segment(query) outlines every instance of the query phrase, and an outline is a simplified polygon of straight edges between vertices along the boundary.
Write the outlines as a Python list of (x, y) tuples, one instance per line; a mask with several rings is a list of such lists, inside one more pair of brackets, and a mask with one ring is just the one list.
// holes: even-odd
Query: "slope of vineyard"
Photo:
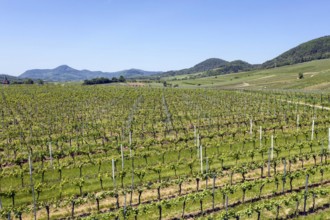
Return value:
[[(235, 73), (225, 75), (208, 77), (203, 77), (203, 72), (191, 76), (189, 75), (184, 75), (180, 77), (168, 77), (163, 79), (173, 85), (177, 84), (180, 87), (189, 87), (193, 88), (200, 87), (210, 87), (224, 89), (298, 89), (302, 89), (307, 91), (314, 90), (330, 91), (330, 59), (325, 59), (323, 60), (319, 60), (292, 65), (269, 69), (256, 70), (247, 72)], [(303, 79), (299, 79), (299, 74), (304, 75)]]
[(330, 107), (330, 93), (287, 91), (226, 91), (206, 89), (138, 88), (99, 86), (94, 87), (45, 85), (41, 86), (8, 86), (1, 89), (0, 103), (1, 109), (0, 130), (0, 214), (2, 219), (32, 219), (35, 212), (38, 219), (64, 219), (75, 218), (98, 219), (178, 219), (182, 218), (249, 219), (296, 218), (303, 215), (318, 216), (329, 211), (330, 197), (329, 151), (330, 147), (330, 114), (326, 107)]

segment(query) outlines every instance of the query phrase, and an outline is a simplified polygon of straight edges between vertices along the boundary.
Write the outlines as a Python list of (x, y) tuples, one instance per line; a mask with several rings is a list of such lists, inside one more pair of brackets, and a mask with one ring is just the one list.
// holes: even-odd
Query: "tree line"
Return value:
[(111, 79), (103, 77), (90, 79), (91, 80), (84, 80), (83, 85), (87, 85), (104, 84), (120, 82), (124, 82), (127, 80), (122, 76), (121, 76), (118, 78), (114, 77)]

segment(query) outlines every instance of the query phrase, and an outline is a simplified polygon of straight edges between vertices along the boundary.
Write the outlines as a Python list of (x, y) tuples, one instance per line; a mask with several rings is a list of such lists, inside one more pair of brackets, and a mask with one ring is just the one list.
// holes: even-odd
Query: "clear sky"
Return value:
[(132, 68), (162, 71), (180, 69), (190, 67), (208, 58), (215, 57), (230, 61), (240, 59), (253, 63), (262, 63), (303, 42), (330, 34), (330, 0), (324, 0), (0, 0), (0, 73), (19, 75), (28, 69), (41, 68), (54, 68), (60, 65), (65, 64), (77, 69), (83, 69), (107, 71), (115, 71)]

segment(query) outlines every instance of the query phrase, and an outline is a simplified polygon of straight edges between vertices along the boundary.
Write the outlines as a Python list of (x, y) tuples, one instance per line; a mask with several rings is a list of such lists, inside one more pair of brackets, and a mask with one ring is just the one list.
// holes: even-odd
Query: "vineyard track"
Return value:
[(296, 102), (287, 100), (279, 100), (281, 101), (293, 104), (304, 105), (302, 106), (307, 106), (319, 109), (327, 110), (330, 111), (330, 107), (327, 107), (319, 105), (315, 105), (307, 103), (300, 102)]

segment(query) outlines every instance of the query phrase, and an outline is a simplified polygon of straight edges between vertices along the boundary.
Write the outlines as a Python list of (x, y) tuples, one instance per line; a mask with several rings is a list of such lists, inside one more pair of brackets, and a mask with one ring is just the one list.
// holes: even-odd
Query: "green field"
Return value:
[[(256, 70), (248, 72), (234, 73), (216, 76), (190, 79), (191, 75), (181, 75), (174, 77), (169, 77), (161, 79), (173, 84), (177, 84), (181, 87), (208, 87), (223, 89), (252, 89), (256, 90), (273, 89), (300, 89), (308, 91), (315, 90), (330, 91), (330, 59), (325, 59), (323, 60), (319, 60), (293, 65), (269, 69)], [(298, 79), (299, 72), (304, 75), (304, 79)], [(193, 74), (194, 76), (198, 76), (198, 74)], [(172, 79), (176, 78), (176, 80)]]
[[(151, 88), (158, 83), (143, 87), (115, 86), (81, 86), (75, 84), (32, 86), (22, 85), (1, 87), (0, 148), (0, 213), (2, 219), (33, 219), (34, 210), (38, 219), (193, 219), (251, 219), (298, 218), (305, 215), (311, 219), (324, 219), (328, 212), (330, 187), (329, 159), (330, 97), (329, 88), (317, 87), (318, 91), (303, 91), (315, 82), (327, 82), (329, 59), (287, 67), (201, 79), (168, 81), (173, 84), (180, 83), (179, 88)], [(239, 88), (240, 83), (250, 83), (249, 90), (222, 90), (213, 88)], [(304, 74), (304, 79), (295, 79), (301, 70)], [(289, 88), (285, 85), (284, 80), (292, 80)], [(198, 86), (182, 86), (196, 83), (202, 84)], [(261, 78), (266, 76), (274, 82)], [(259, 91), (263, 86), (268, 89)], [(281, 90), (287, 88), (295, 90)]]

